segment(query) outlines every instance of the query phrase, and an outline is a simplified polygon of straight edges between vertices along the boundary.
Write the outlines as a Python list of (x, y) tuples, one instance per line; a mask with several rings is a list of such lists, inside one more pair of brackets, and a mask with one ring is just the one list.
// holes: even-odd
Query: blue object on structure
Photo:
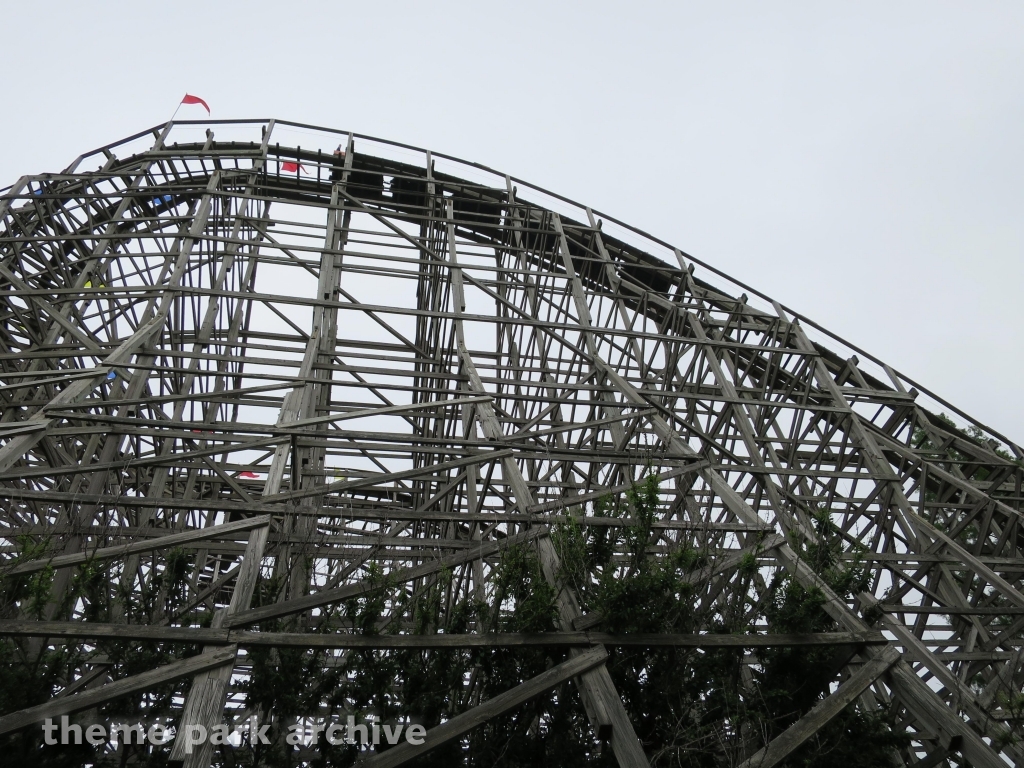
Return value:
[(108, 372), (107, 376), (107, 380), (113, 380), (117, 378), (117, 374), (116, 371), (112, 370)]
[(173, 196), (169, 194), (156, 197), (153, 202), (156, 204), (168, 204), (173, 202)]

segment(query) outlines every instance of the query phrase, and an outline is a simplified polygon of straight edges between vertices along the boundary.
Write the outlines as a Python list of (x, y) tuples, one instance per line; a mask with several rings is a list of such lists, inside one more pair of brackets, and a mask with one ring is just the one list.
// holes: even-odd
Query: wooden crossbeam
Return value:
[(256, 528), (269, 525), (271, 520), (270, 516), (260, 516), (230, 523), (144, 539), (126, 544), (95, 549), (89, 552), (43, 558), (19, 564), (7, 571), (8, 575), (18, 575), (37, 572), (50, 567), (55, 569), (73, 566), (88, 562), (97, 562), (124, 557), (129, 555), (208, 540), (233, 540), (246, 537), (238, 535)]
[[(609, 233), (595, 213), (563, 198), (555, 205), (519, 199), (512, 179), (446, 156), (440, 176), (428, 151), (421, 163), (357, 155), (352, 134), (321, 133), (345, 144), (345, 157), (270, 145), (271, 120), (259, 148), (212, 140), (164, 146), (172, 125), (163, 126), (153, 149), (119, 161), (122, 143), (75, 162), (100, 162), (99, 172), (24, 179), (0, 200), (3, 315), (0, 539), (10, 576), (57, 569), (55, 594), (63, 594), (74, 565), (126, 558), (104, 586), (116, 599), (110, 624), (18, 620), (0, 625), (0, 636), (25, 637), (29, 657), (44, 645), (107, 640), (204, 644), (210, 657), (228, 646), (309, 649), (563, 647), (573, 659), (605, 646), (755, 649), (785, 643), (836, 647), (833, 671), (883, 663), (892, 650), (860, 614), (877, 606), (884, 634), (903, 655), (875, 696), (899, 702), (899, 727), (923, 735), (933, 765), (955, 748), (973, 765), (995, 768), (1024, 758), (993, 697), (1015, 683), (1024, 613), (1020, 543), (1023, 470), (1001, 450), (1024, 451), (879, 361), (883, 380), (843, 349), (811, 341), (801, 327), (814, 325), (761, 294), (775, 314), (748, 304), (750, 289), (718, 272), (697, 278), (691, 257), (637, 230)], [(823, 608), (842, 631), (810, 635), (615, 635), (599, 632), (602, 616), (566, 581), (550, 530), (562, 514), (629, 490), (641, 464), (658, 477), (664, 512), (652, 523), (648, 556), (662, 561), (691, 546), (710, 559), (681, 578), (704, 587), (697, 607), (716, 611), (779, 566), (826, 597)], [(438, 627), (459, 598), (489, 596), (501, 553), (522, 531), (533, 536), (544, 577), (555, 589), (560, 632), (405, 635), (253, 631), (261, 620), (293, 615), (302, 629), (315, 608), (325, 609), (384, 585), (417, 595), (452, 568), (451, 592), (442, 597)], [(153, 573), (138, 555), (172, 545), (198, 550), (186, 607), (214, 620), (210, 627), (175, 627), (157, 610), (150, 626), (118, 624)], [(597, 734), (610, 737), (621, 768), (648, 765), (641, 746), (604, 664), (577, 675), (583, 707)], [(844, 545), (838, 561), (868, 570), (872, 587), (854, 604), (829, 589), (799, 548), (820, 535), (810, 515), (827, 508)], [(197, 674), (181, 723), (218, 723), (234, 666)], [(617, 541), (607, 569), (625, 567), (622, 529), (641, 520), (579, 515), (584, 533)], [(285, 581), (279, 604), (250, 609), (254, 575), (268, 566)], [(16, 540), (21, 534), (67, 545), (65, 553), (18, 562)], [(270, 520), (245, 547), (209, 522)], [(983, 430), (973, 437), (924, 409), (937, 403)], [(411, 625), (402, 607), (390, 607), (380, 626), (399, 632)], [(230, 610), (215, 608), (217, 591), (237, 577)], [(345, 582), (370, 565), (383, 566), (384, 580)], [(301, 159), (310, 174), (282, 174), (275, 162)], [(752, 582), (732, 574), (751, 553), (756, 567)], [(487, 685), (464, 669), (468, 701)], [(207, 768), (208, 750), (191, 755), (185, 768)], [(290, 271), (316, 292), (286, 290)], [(84, 689), (106, 672), (89, 672), (74, 683)], [(241, 470), (266, 472), (268, 478), (239, 479)], [(528, 197), (545, 192), (516, 180)], [(900, 586), (875, 604), (893, 578)], [(332, 482), (335, 460), (347, 479)]]
[(882, 634), (874, 631), (791, 634), (717, 634), (642, 633), (617, 634), (598, 632), (492, 633), (475, 634), (443, 633), (427, 635), (403, 634), (362, 635), (346, 633), (290, 633), (249, 631), (227, 628), (204, 628), (82, 622), (55, 622), (20, 620), (0, 620), (0, 636), (42, 637), (79, 640), (92, 639), (137, 640), (224, 645), (315, 648), (375, 648), (379, 649), (562, 646), (587, 646), (601, 644), (615, 646), (700, 648), (705, 649), (831, 646), (838, 645), (884, 645), (888, 642)]
[(90, 690), (60, 698), (4, 716), (0, 720), (0, 735), (16, 731), (51, 718), (93, 708), (127, 695), (152, 689), (160, 685), (235, 662), (236, 649), (233, 645), (215, 651), (168, 664), (162, 667), (109, 683)]
[(508, 691), (498, 695), (428, 731), (422, 744), (416, 745), (407, 742), (359, 763), (362, 768), (394, 768), (457, 738), (488, 721), (538, 696), (564, 682), (604, 663), (608, 654), (601, 648), (596, 648), (553, 667)]
[(880, 654), (866, 663), (838, 687), (836, 691), (818, 703), (806, 714), (763, 748), (742, 763), (737, 768), (773, 768), (785, 759), (835, 717), (890, 668), (900, 660), (900, 654), (894, 647), (888, 647)]
[[(275, 604), (240, 612), (228, 620), (227, 626), (234, 627), (249, 625), (262, 621), (303, 612), (315, 608), (337, 603), (384, 586), (382, 582), (369, 579), (331, 589), (323, 590), (301, 597), (289, 599)], [(513, 546), (547, 535), (547, 529), (535, 528), (528, 531), (496, 541), (484, 542), (463, 552), (410, 568), (389, 573), (386, 577), (386, 585), (395, 585), (410, 581), (494, 554)]]
[(304, 427), (330, 424), (340, 421), (357, 419), (385, 415), (400, 414), (412, 411), (437, 408), (460, 407), (464, 405), (488, 401), (492, 399), (489, 395), (464, 397), (418, 403), (389, 406), (378, 408), (360, 409), (339, 413), (296, 420), (288, 423), (288, 427), (292, 429)]

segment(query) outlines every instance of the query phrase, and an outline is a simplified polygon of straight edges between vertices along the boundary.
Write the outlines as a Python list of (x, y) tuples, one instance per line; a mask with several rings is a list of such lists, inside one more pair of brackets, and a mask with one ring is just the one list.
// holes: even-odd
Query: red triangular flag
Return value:
[(241, 471), (238, 476), (239, 478), (252, 479), (258, 479), (258, 475), (250, 471)]
[(209, 114), (212, 114), (208, 105), (202, 98), (186, 93), (180, 104), (187, 104), (185, 105), (196, 104), (201, 104)]
[(286, 161), (281, 163), (281, 172), (292, 173), (300, 170), (303, 172), (305, 172), (304, 166), (300, 163)]

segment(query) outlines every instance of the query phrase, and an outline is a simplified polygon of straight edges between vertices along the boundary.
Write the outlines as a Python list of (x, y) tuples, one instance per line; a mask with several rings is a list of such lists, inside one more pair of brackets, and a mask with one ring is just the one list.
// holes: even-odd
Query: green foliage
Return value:
[[(553, 538), (562, 561), (563, 579), (577, 588), (586, 610), (599, 612), (604, 618), (603, 629), (611, 632), (746, 633), (760, 623), (774, 633), (833, 632), (837, 627), (825, 610), (826, 598), (821, 588), (805, 588), (784, 572), (770, 573), (759, 565), (756, 546), (743, 554), (730, 585), (712, 601), (705, 598), (709, 581), (700, 571), (715, 562), (715, 552), (684, 546), (658, 559), (647, 554), (658, 507), (657, 486), (650, 478), (632, 489), (622, 501), (608, 498), (595, 504), (594, 515), (616, 517), (627, 524), (619, 528), (580, 525), (578, 517), (568, 516), (554, 529)], [(652, 752), (654, 765), (698, 767), (736, 764), (758, 746), (782, 732), (827, 693), (838, 669), (834, 650), (796, 647), (759, 650), (757, 665), (745, 664), (740, 651), (699, 651), (675, 648), (637, 649), (624, 647), (613, 650), (610, 670), (639, 736)], [(884, 712), (863, 712), (851, 706), (787, 762), (787, 766), (886, 765), (892, 749), (905, 745), (906, 739), (890, 731)], [(844, 564), (840, 559), (845, 544), (825, 509), (814, 515), (816, 542), (795, 541), (798, 552), (829, 589), (845, 599), (867, 587), (867, 573), (858, 559)], [(611, 557), (616, 547), (624, 556)]]
[[(62, 619), (73, 616), (87, 621), (110, 622), (118, 609), (126, 622), (152, 624), (182, 607), (192, 557), (182, 550), (173, 550), (147, 565), (146, 576), (135, 591), (122, 583), (121, 574), (108, 563), (90, 561), (59, 573), (49, 566), (30, 575), (0, 577), (0, 618)], [(88, 664), (100, 658), (112, 677), (119, 678), (144, 672), (196, 653), (198, 647), (180, 644), (107, 640), (48, 647), (37, 639), (0, 639), (0, 715), (43, 703), (62, 690)], [(90, 745), (42, 745), (42, 730), (36, 726), (0, 738), (6, 764), (71, 767), (90, 763), (98, 767), (126, 764), (155, 766), (166, 764), (166, 750), (152, 750), (148, 745), (125, 747), (118, 754)], [(143, 694), (124, 697), (99, 708), (95, 715), (100, 722), (125, 722), (152, 721), (171, 714), (189, 684), (187, 680), (160, 686)], [(49, 541), (20, 537), (18, 563), (47, 557)]]
[[(327, 663), (324, 654), (291, 654), (286, 650), (252, 649), (252, 675), (246, 686), (247, 704), (280, 724), (270, 731), (274, 745), (252, 751), (252, 764), (272, 766), (295, 764), (289, 749), (279, 738), (292, 717), (318, 710), (318, 702), (327, 702), (326, 716), (342, 722), (351, 714), (357, 721), (416, 722), (431, 727), (537, 675), (566, 658), (564, 650), (533, 647), (522, 649), (462, 649), (419, 651), (350, 650)], [(364, 574), (371, 589), (346, 601), (338, 612), (323, 617), (316, 629), (327, 632), (342, 624), (348, 631), (368, 635), (395, 632), (402, 628), (384, 618), (394, 612), (406, 617), (408, 631), (463, 633), (478, 629), (505, 632), (544, 632), (556, 629), (555, 591), (544, 577), (535, 550), (523, 545), (505, 549), (490, 578), (494, 589), (490, 600), (480, 600), (457, 587), (453, 571), (443, 571), (410, 589), (390, 582), (376, 567)], [(589, 727), (573, 686), (566, 686), (493, 720), (469, 734), (472, 766), (515, 766), (566, 760), (579, 752)], [(313, 765), (349, 766), (360, 754), (352, 745), (331, 746), (322, 738), (314, 748)], [(463, 745), (457, 742), (435, 750), (415, 763), (419, 766), (448, 766), (461, 760)], [(258, 592), (267, 603), (274, 600), (279, 587), (269, 579), (259, 585)], [(473, 694), (467, 694), (464, 669), (473, 669)], [(264, 630), (286, 629), (278, 622), (261, 625)]]
[[(941, 465), (947, 462), (952, 465), (949, 469), (960, 472), (967, 480), (977, 483), (983, 483), (1001, 476), (1004, 482), (1008, 479), (1002, 474), (1005, 470), (997, 460), (978, 459), (978, 455), (985, 456), (980, 452), (972, 456), (957, 448), (956, 443), (945, 435), (956, 436), (962, 444), (966, 442), (985, 446), (1006, 462), (1017, 466), (1015, 472), (1019, 473), (1024, 464), (988, 437), (984, 431), (975, 425), (959, 428), (944, 412), (936, 417), (941, 425), (938, 429), (939, 435), (922, 427), (915, 428), (910, 443), (915, 449), (931, 453), (930, 458)], [(945, 510), (939, 505), (930, 504), (932, 521), (945, 530), (958, 529), (954, 536), (957, 542), (969, 550), (981, 553), (988, 548), (989, 542), (982, 541), (979, 551), (980, 529), (973, 523), (960, 527), (964, 511), (953, 506)], [(920, 492), (926, 502), (932, 503), (938, 501), (935, 482), (922, 487)], [(1012, 486), (1012, 475), (1009, 479)]]
[[(743, 553), (728, 570), (728, 584), (713, 575), (723, 556), (737, 546), (699, 531), (674, 543), (658, 535), (662, 509), (658, 482), (650, 476), (620, 496), (598, 499), (589, 516), (572, 509), (552, 527), (551, 540), (559, 571), (545, 574), (536, 544), (509, 546), (487, 564), (487, 589), (475, 582), (470, 568), (444, 570), (412, 582), (397, 582), (375, 565), (361, 573), (368, 589), (314, 617), (301, 615), (260, 624), (263, 631), (349, 632), (362, 635), (488, 632), (533, 633), (561, 630), (559, 588), (570, 588), (584, 613), (603, 616), (600, 631), (616, 633), (806, 633), (838, 629), (827, 611), (827, 591), (847, 600), (867, 587), (867, 572), (858, 560), (843, 559), (850, 550), (825, 508), (813, 513), (815, 541), (792, 540), (791, 544), (822, 584), (809, 587), (765, 563), (756, 534), (743, 534)], [(528, 645), (519, 647), (339, 652), (260, 647), (248, 650), (251, 673), (244, 685), (245, 707), (273, 725), (270, 744), (220, 751), (219, 764), (235, 766), (294, 766), (299, 756), (282, 738), (294, 718), (318, 713), (327, 719), (416, 723), (432, 728), (568, 659), (566, 648)], [(827, 695), (844, 660), (832, 648), (798, 647), (759, 649), (754, 660), (740, 649), (610, 647), (607, 667), (654, 766), (698, 768), (734, 765), (783, 731)], [(608, 746), (595, 738), (576, 685), (569, 682), (495, 719), (410, 764), (422, 768), (449, 766), (599, 768), (616, 764)], [(79, 615), (91, 621), (159, 622), (171, 616), (190, 621), (188, 577), (194, 564), (187, 550), (173, 550), (132, 587), (103, 564), (87, 562), (73, 571), (62, 593), (52, 568), (5, 582), (3, 616)], [(884, 766), (906, 740), (891, 730), (887, 711), (866, 711), (858, 702), (845, 710), (785, 763), (810, 768)], [(59, 691), (93, 651), (85, 645), (31, 652), (30, 643), (0, 642), (0, 714), (39, 703)], [(39, 750), (38, 732), (26, 732), (7, 739), (8, 751), (24, 764), (74, 765), (124, 760), (143, 765), (161, 765), (167, 751), (101, 755), (91, 748)], [(153, 668), (199, 650), (160, 643), (96, 643), (118, 678)], [(111, 703), (101, 710), (102, 719), (126, 720), (169, 713), (188, 682)], [(354, 745), (331, 745), (323, 738), (302, 757), (310, 766), (352, 766), (361, 754)], [(287, 588), (291, 574), (280, 571), (257, 580), (254, 605), (273, 605)], [(26, 540), (25, 557), (45, 556), (45, 550)], [(1022, 701), (1006, 700), (1004, 709), (1024, 709)]]
[[(996, 702), (1003, 711), (1009, 723), (1018, 723), (1024, 721), (1024, 692), (1002, 690), (997, 693)], [(994, 740), (999, 748), (1012, 744), (1019, 744), (1024, 738), (1008, 728), (998, 735)]]
[[(933, 441), (927, 430), (918, 426), (913, 432), (911, 443), (914, 448), (931, 452), (962, 466), (962, 470), (969, 479), (983, 481), (991, 475), (992, 468), (978, 464), (976, 460), (956, 448), (951, 444), (944, 449)], [(957, 433), (968, 441), (979, 444), (989, 444), (992, 451), (1001, 458), (1019, 467), (1024, 466), (1022, 462), (990, 439), (982, 429), (974, 425), (969, 425), (965, 428), (958, 428), (954, 421), (944, 413), (940, 413), (937, 417), (947, 432)]]
[(46, 606), (49, 603), (54, 573), (52, 566), (48, 566), (29, 578), (25, 590), (27, 599), (25, 609), (27, 614), (36, 619), (41, 619)]
[[(554, 630), (557, 614), (554, 588), (545, 580), (536, 553), (525, 545), (520, 544), (506, 549), (495, 571), (493, 581), (496, 595), (491, 627), (504, 632), (541, 632)], [(507, 606), (508, 610), (503, 613), (502, 606)]]

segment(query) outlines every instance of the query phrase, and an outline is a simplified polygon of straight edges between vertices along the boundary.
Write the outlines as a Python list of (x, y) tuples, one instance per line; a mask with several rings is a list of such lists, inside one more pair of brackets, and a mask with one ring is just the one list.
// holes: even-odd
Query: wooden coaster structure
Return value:
[[(399, 765), (571, 680), (580, 694), (595, 739), (608, 745), (620, 766), (647, 766), (656, 745), (642, 744), (605, 663), (619, 646), (745, 648), (809, 644), (847, 649), (819, 703), (773, 740), (749, 749), (744, 766), (778, 765), (847, 706), (884, 707), (910, 744), (892, 755), (894, 764), (1024, 765), (1010, 701), (1024, 679), (1022, 449), (900, 373), (778, 303), (652, 236), (518, 179), (455, 158), (360, 135), (275, 120), (167, 123), (81, 157), (62, 173), (23, 177), (0, 197), (0, 531), (5, 607), (0, 632), (28, 658), (47, 649), (74, 648), (78, 660), (49, 700), (0, 716), (0, 732), (8, 734), (178, 682), (177, 727), (250, 717), (243, 691), (254, 649), (327, 649), (329, 660), (359, 649), (564, 647), (567, 660), (499, 696), (480, 701), (430, 731), (426, 744), (366, 754), (366, 765)], [(696, 541), (714, 554), (696, 599), (714, 606), (747, 557), (821, 591), (836, 632), (797, 635), (611, 634), (565, 579), (551, 531), (568, 513), (587, 526), (625, 524), (595, 513), (597, 499), (627, 490), (649, 475), (659, 482), (654, 558)], [(474, 626), (461, 633), (324, 629), (325, 615), (385, 582), (413, 598), (447, 573), (462, 594), (488, 595), (501, 553), (518, 544), (532, 548), (557, 595), (558, 631), (523, 635)], [(841, 534), (847, 560), (867, 567), (871, 586), (851, 599), (842, 598), (798, 555), (823, 511)], [(150, 669), (123, 675), (99, 650), (110, 639), (196, 649)], [(138, 623), (126, 605), (166, 586), (178, 567), (188, 619), (158, 609), (152, 622)], [(87, 598), (65, 599), (86, 572), (114, 607), (98, 619)], [(198, 767), (218, 760), (210, 745), (185, 755), (177, 741), (170, 758)], [(13, 587), (44, 576), (47, 589), (37, 604)], [(383, 623), (401, 627), (408, 603), (390, 602)], [(258, 600), (260, 585), (278, 578), (274, 600)], [(476, 678), (465, 669), (466, 701)]]

